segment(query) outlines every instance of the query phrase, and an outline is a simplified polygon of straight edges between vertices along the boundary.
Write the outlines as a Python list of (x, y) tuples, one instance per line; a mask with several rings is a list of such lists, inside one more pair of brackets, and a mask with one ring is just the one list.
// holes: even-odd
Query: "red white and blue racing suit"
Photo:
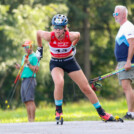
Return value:
[(50, 52), (52, 57), (50, 61), (50, 70), (51, 72), (53, 68), (57, 67), (62, 68), (65, 72), (69, 73), (75, 71), (80, 70), (80, 67), (73, 55), (71, 55), (72, 51), (72, 43), (69, 36), (69, 32), (67, 30), (65, 33), (65, 38), (61, 40), (58, 40), (56, 37), (54, 32), (51, 32), (51, 41), (49, 42)]

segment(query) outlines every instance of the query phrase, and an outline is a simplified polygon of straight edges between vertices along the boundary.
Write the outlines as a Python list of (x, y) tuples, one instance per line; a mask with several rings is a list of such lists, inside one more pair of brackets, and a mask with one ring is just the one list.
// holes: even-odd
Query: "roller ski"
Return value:
[(124, 120), (123, 119), (118, 117), (118, 116), (113, 117), (111, 114), (106, 113), (104, 116), (100, 116), (100, 119), (101, 117), (102, 121), (107, 122), (122, 122), (123, 124)]
[(56, 118), (56, 124), (58, 125), (59, 124), (63, 125), (63, 114), (62, 113), (58, 113), (56, 110), (56, 115), (55, 120)]

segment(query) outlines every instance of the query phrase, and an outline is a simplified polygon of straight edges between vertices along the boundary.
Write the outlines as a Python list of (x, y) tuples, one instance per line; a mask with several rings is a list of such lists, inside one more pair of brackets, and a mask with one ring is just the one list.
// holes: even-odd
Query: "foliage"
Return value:
[[(64, 117), (64, 121), (73, 121), (96, 120), (100, 120), (100, 119), (96, 111), (92, 105), (92, 104), (84, 100), (82, 100), (76, 103), (68, 103), (63, 105)], [(7, 111), (0, 110), (0, 123), (8, 123), (27, 122), (27, 115), (26, 110), (24, 107), (20, 107), (15, 110), (5, 110)], [(125, 100), (123, 99), (119, 99), (115, 101), (106, 100), (102, 99), (101, 102), (103, 107), (107, 112), (112, 114), (115, 116), (123, 117), (127, 110), (127, 105)], [(36, 122), (47, 121), (55, 121), (55, 106), (50, 103), (41, 102), (39, 106), (36, 111), (36, 115), (35, 120)]]
[[(33, 40), (36, 45), (36, 34), (37, 30), (41, 29), (42, 30), (50, 30), (51, 28), (49, 24), (51, 23), (51, 19), (53, 15), (57, 14), (58, 9), (60, 9), (59, 12), (67, 13), (67, 9), (68, 10), (66, 6), (62, 4), (57, 5), (55, 4), (51, 4), (44, 6), (37, 4), (36, 6), (32, 7), (28, 5), (19, 5), (17, 8), (12, 10), (11, 14), (8, 14), (8, 13), (10, 6), (8, 5), (5, 6), (3, 5), (0, 6), (2, 20), (0, 27), (1, 33), (0, 32), (2, 38), (0, 40), (1, 44), (0, 47), (1, 51), (0, 56), (0, 61), (1, 65), (0, 70), (0, 77), (3, 81), (0, 84), (1, 91), (1, 95), (4, 101), (4, 97), (6, 100), (14, 80), (17, 73), (13, 67), (14, 63), (16, 62), (21, 63), (21, 59), (23, 54), (24, 56), (24, 51), (21, 46), (24, 41), (28, 39)], [(48, 64), (50, 57), (49, 52), (48, 45), (44, 45), (44, 58), (41, 61), (39, 74), (38, 72), (37, 80), (39, 85), (37, 88), (38, 90), (38, 94), (40, 97), (39, 92), (41, 95), (45, 91), (47, 87), (45, 87), (44, 82), (49, 80), (49, 64)], [(15, 92), (17, 93), (15, 98), (18, 99), (19, 93), (20, 92)], [(36, 49), (37, 44), (35, 47), (34, 45), (34, 50), (37, 50)], [(19, 91), (19, 89), (20, 85), (19, 85), (17, 90)], [(10, 72), (6, 71), (8, 70), (12, 70)], [(46, 42), (43, 42), (43, 44), (46, 44)], [(63, 8), (58, 8), (61, 7)]]
[[(120, 0), (107, 0), (67, 0), (64, 1), (60, 0), (20, 0), (22, 1), (14, 0), (1, 0), (0, 3), (0, 65), (0, 100), (4, 101), (0, 102), (3, 107), (5, 99), (7, 99), (15, 78), (17, 74), (17, 70), (14, 69), (14, 63), (16, 62), (20, 63), (24, 51), (21, 47), (21, 45), (26, 39), (30, 39), (34, 41), (34, 52), (37, 46), (36, 37), (36, 33), (39, 29), (48, 31), (52, 31), (51, 23), (51, 19), (54, 14), (61, 13), (67, 15), (69, 19), (69, 23), (68, 26), (70, 31), (79, 31), (81, 34), (81, 39), (77, 46), (77, 51), (76, 58), (83, 71), (84, 69), (84, 59), (87, 58), (91, 64), (91, 72), (90, 77), (93, 78), (105, 74), (114, 70), (116, 66), (116, 63), (114, 55), (114, 42), (117, 32), (119, 25), (115, 23), (112, 13), (114, 12), (114, 7), (117, 5), (124, 5), (128, 8), (129, 14), (128, 19), (134, 23), (134, 7), (133, 0), (126, 0), (128, 1)], [(40, 69), (37, 75), (37, 80), (38, 84), (36, 92), (36, 100), (37, 104), (41, 101), (45, 100), (49, 102), (53, 102), (53, 91), (54, 85), (49, 70), (49, 62), (50, 58), (49, 49), (47, 43), (43, 41), (44, 51), (44, 58), (40, 62)], [(118, 83), (117, 77), (116, 76), (109, 78), (102, 81), (103, 88), (96, 94), (102, 97), (115, 99), (122, 96), (123, 92), (121, 88)], [(68, 101), (77, 101), (85, 97), (81, 92), (76, 84), (75, 85), (65, 73), (65, 81), (64, 100), (65, 104)], [(85, 42), (84, 37), (84, 22), (86, 18), (89, 23), (89, 35), (88, 39), (90, 43), (89, 47), (90, 53), (88, 57), (84, 57), (84, 47)], [(13, 102), (17, 106), (21, 105), (20, 104), (20, 83), (16, 90)], [(87, 11), (85, 13), (85, 6)]]

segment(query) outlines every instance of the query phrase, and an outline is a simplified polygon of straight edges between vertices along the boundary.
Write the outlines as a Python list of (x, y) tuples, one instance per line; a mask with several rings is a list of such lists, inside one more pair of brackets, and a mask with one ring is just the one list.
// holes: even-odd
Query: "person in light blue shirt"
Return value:
[[(33, 66), (36, 66), (37, 65), (38, 60), (34, 52), (28, 56), (28, 59), (29, 61), (28, 61), (28, 64), (25, 64), (24, 69), (23, 69), (23, 72), (22, 71), (21, 78), (29, 78), (29, 77), (36, 77), (36, 73), (34, 73), (34, 75), (33, 75), (33, 70), (34, 68), (32, 68), (32, 66), (29, 65), (33, 65)], [(23, 65), (24, 64), (24, 60), (27, 60), (25, 59), (26, 55), (23, 56), (21, 65)], [(25, 48), (26, 49), (26, 48)], [(33, 75), (33, 76), (32, 75)]]
[(115, 12), (114, 10), (113, 17), (114, 17), (116, 22), (120, 24), (120, 27), (118, 32), (116, 36), (115, 43), (115, 56), (118, 63), (117, 68), (118, 69), (124, 67), (126, 71), (120, 72), (118, 76), (120, 84), (121, 84), (125, 94), (127, 102), (128, 107), (128, 111), (124, 117), (124, 119), (134, 119), (134, 91), (132, 85), (132, 84), (134, 80), (134, 68), (131, 68), (131, 64), (134, 63), (134, 25), (129, 21), (128, 21), (127, 17), (128, 11), (126, 7), (121, 5), (119, 5), (115, 7)]
[[(35, 120), (35, 116), (36, 106), (34, 100), (34, 98), (35, 88), (37, 84), (36, 81), (36, 73), (37, 73), (39, 69), (38, 65), (38, 60), (35, 53), (33, 52), (32, 45), (32, 41), (27, 41), (21, 46), (24, 47), (26, 53), (27, 54), (23, 56), (21, 66), (25, 65), (24, 66), (21, 76), (22, 80), (21, 89), (21, 99), (24, 104), (25, 104), (27, 111), (28, 116), (28, 120), (29, 122), (33, 122)], [(18, 63), (16, 66), (17, 69), (20, 69), (20, 65)]]

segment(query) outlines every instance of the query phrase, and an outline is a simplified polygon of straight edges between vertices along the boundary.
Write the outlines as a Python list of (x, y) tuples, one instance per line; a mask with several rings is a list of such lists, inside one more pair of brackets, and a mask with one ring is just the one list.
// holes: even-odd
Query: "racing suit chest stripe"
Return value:
[(67, 30), (65, 33), (65, 38), (63, 40), (59, 40), (55, 37), (55, 33), (53, 32), (51, 32), (51, 41), (49, 42), (50, 52), (52, 56), (60, 57), (64, 57), (69, 55), (72, 51), (72, 43), (69, 36), (69, 32)]

